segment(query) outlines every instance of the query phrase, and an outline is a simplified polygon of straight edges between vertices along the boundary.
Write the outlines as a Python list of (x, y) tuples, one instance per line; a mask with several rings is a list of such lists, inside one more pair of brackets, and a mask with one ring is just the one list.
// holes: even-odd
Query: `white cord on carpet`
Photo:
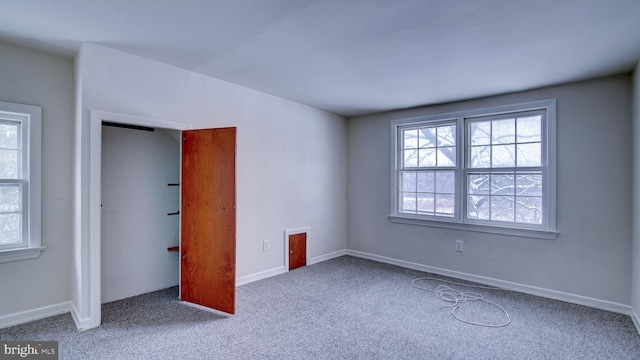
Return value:
[[(510, 317), (507, 311), (500, 305), (492, 301), (484, 299), (483, 295), (473, 292), (466, 292), (454, 289), (448, 286), (440, 284), (434, 289), (426, 288), (416, 285), (416, 282), (429, 280), (442, 282), (458, 286), (462, 286), (479, 289), (497, 290), (501, 290), (503, 289), (493, 287), (476, 285), (465, 284), (431, 277), (415, 278), (411, 283), (412, 286), (421, 290), (428, 291), (434, 293), (440, 301), (451, 304), (452, 310), (451, 312), (453, 317), (459, 321), (469, 324), (486, 327), (503, 327), (510, 324)], [(482, 323), (465, 320), (456, 315), (456, 311), (460, 308), (458, 305), (470, 301), (480, 301), (491, 305), (501, 310), (504, 314), (506, 318), (506, 322), (498, 324), (492, 324)]]

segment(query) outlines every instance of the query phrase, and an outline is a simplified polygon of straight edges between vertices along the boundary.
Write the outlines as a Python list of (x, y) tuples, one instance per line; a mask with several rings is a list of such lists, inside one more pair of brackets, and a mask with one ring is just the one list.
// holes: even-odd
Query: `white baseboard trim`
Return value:
[(236, 287), (240, 286), (256, 281), (268, 278), (274, 276), (282, 274), (287, 272), (284, 266), (278, 266), (278, 267), (252, 274), (236, 278)]
[(373, 254), (351, 250), (347, 250), (347, 254), (352, 256), (389, 264), (411, 269), (450, 277), (515, 291), (528, 294), (571, 303), (627, 315), (631, 315), (633, 309), (631, 306), (604, 300), (553, 290), (512, 282), (466, 273), (420, 264)]
[(72, 305), (70, 301), (60, 303), (12, 314), (0, 316), (0, 328), (4, 328), (29, 322), (42, 319), (49, 317), (71, 312)]
[(312, 258), (307, 261), (307, 265), (311, 265), (319, 263), (325, 261), (333, 259), (339, 257), (347, 255), (347, 251), (346, 249), (334, 252)]
[(632, 315), (630, 315), (638, 333), (640, 334), (640, 318), (635, 310), (636, 309), (632, 309), (631, 314)]
[(87, 330), (91, 328), (91, 319), (88, 317), (82, 318), (78, 310), (75, 306), (75, 304), (72, 304), (70, 311), (74, 322), (78, 331), (83, 331)]
[[(236, 287), (244, 285), (253, 282), (261, 280), (288, 272), (285, 266), (279, 266), (274, 268), (256, 273), (236, 278)], [(307, 260), (307, 265), (312, 265), (335, 258), (342, 256), (347, 255), (347, 251), (346, 249), (311, 258)]]

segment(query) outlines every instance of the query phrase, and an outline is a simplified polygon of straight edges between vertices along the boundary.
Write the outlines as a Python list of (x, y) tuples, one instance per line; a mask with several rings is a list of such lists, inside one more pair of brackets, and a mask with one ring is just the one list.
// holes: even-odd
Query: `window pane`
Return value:
[(438, 171), (435, 173), (436, 177), (436, 193), (440, 193), (453, 194), (455, 191), (455, 176), (454, 171)]
[(445, 126), (441, 126), (437, 128), (437, 132), (438, 144), (439, 147), (452, 146), (456, 146), (456, 125), (447, 125)]
[(498, 145), (492, 147), (492, 160), (491, 167), (515, 167), (515, 145)]
[(492, 144), (510, 144), (515, 143), (515, 119), (506, 119), (504, 120), (497, 120), (492, 122)]
[(491, 144), (491, 136), (490, 138), (491, 130), (491, 125), (490, 121), (474, 122), (476, 121), (470, 123), (470, 132), (469, 137), (471, 145), (487, 145)]
[(519, 196), (542, 196), (542, 177), (541, 173), (525, 173), (516, 175), (516, 194)]
[(517, 118), (517, 143), (528, 142), (537, 142), (541, 141), (541, 115), (536, 116), (521, 118)]
[(21, 211), (21, 193), (19, 184), (0, 184), (0, 212), (14, 212)]
[(468, 194), (490, 194), (490, 174), (468, 174)]
[(541, 224), (543, 211), (542, 204), (542, 197), (517, 197), (516, 214), (516, 222), (522, 223), (535, 224)]
[(429, 147), (432, 148), (436, 146), (436, 128), (434, 127), (430, 127), (428, 128), (423, 128), (419, 129), (419, 147), (421, 148), (425, 148)]
[(492, 196), (490, 200), (491, 200), (491, 220), (501, 221), (505, 221), (514, 222), (514, 205), (513, 196)]
[(407, 168), (408, 167), (417, 167), (418, 161), (417, 150), (404, 150), (403, 153), (403, 167)]
[(13, 244), (22, 242), (21, 237), (21, 224), (22, 214), (0, 214), (0, 244)]
[(470, 148), (469, 161), (470, 167), (475, 168), (489, 168), (491, 165), (491, 160), (490, 156), (491, 152), (491, 146), (475, 146)]
[(402, 131), (403, 135), (403, 148), (406, 149), (410, 149), (417, 148), (418, 130), (414, 129), (410, 129), (412, 130), (404, 130)]
[(514, 178), (513, 174), (491, 174), (491, 195), (514, 195)]
[(417, 198), (418, 200), (417, 211), (423, 213), (428, 213), (432, 215), (433, 215), (434, 211), (434, 194), (418, 194)]
[(20, 164), (19, 160), (20, 150), (0, 150), (0, 178), (11, 179), (16, 179), (21, 177)]
[(401, 191), (405, 191), (414, 192), (416, 191), (416, 173), (414, 172), (401, 172)]
[(467, 217), (473, 219), (479, 219), (488, 220), (490, 215), (489, 204), (490, 206), (489, 196), (467, 196)]
[(0, 148), (7, 149), (15, 149), (19, 148), (19, 124), (7, 123), (0, 123)]
[(402, 212), (408, 212), (415, 213), (416, 211), (416, 194), (414, 193), (408, 193), (404, 192), (402, 193), (401, 194), (401, 202), (400, 207)]
[(456, 151), (455, 147), (443, 147), (437, 149), (437, 167), (452, 167), (456, 165)]
[(451, 216), (454, 214), (454, 195), (450, 195), (436, 194), (435, 211), (436, 215), (440, 215)]
[(532, 143), (528, 144), (517, 144), (517, 166), (520, 167), (537, 166), (541, 166), (541, 143)]
[(435, 177), (434, 172), (419, 172), (417, 175), (417, 192), (426, 192), (433, 193), (435, 188)]
[(419, 166), (422, 167), (435, 167), (436, 165), (436, 149), (434, 148), (429, 148), (427, 149), (420, 149), (419, 152)]

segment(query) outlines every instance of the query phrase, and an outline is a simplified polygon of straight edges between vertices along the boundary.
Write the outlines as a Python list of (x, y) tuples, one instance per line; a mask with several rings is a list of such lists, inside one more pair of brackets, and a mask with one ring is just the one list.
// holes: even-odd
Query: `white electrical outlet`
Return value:
[(464, 251), (463, 250), (463, 241), (461, 240), (456, 240), (455, 245), (455, 251), (460, 252)]
[(264, 240), (266, 241), (263, 241), (263, 251), (269, 251), (270, 247), (269, 241), (268, 240)]

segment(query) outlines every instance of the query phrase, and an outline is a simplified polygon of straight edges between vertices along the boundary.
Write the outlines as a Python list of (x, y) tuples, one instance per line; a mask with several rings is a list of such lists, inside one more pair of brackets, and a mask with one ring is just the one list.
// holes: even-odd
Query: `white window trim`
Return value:
[(40, 106), (27, 105), (5, 102), (0, 102), (0, 111), (26, 116), (26, 118), (23, 122), (22, 131), (27, 133), (26, 136), (27, 142), (23, 143), (23, 151), (27, 151), (28, 167), (28, 193), (27, 195), (28, 203), (26, 207), (28, 222), (26, 229), (27, 233), (27, 245), (24, 247), (0, 250), (0, 263), (38, 258), (46, 246), (42, 246), (41, 237), (41, 146), (42, 110)]
[[(542, 100), (487, 108), (475, 109), (410, 118), (392, 120), (390, 135), (390, 189), (391, 199), (389, 220), (394, 223), (407, 224), (467, 231), (543, 239), (555, 239), (558, 234), (556, 226), (556, 99)], [(398, 169), (398, 134), (401, 127), (423, 123), (434, 122), (450, 119), (457, 119), (457, 138), (462, 139), (465, 124), (464, 119), (485, 116), (489, 116), (515, 112), (523, 112), (533, 110), (546, 110), (546, 117), (544, 151), (546, 155), (545, 192), (546, 228), (531, 228), (526, 225), (510, 226), (505, 226), (498, 224), (481, 224), (470, 221), (465, 222), (463, 211), (465, 207), (464, 201), (465, 181), (461, 180), (456, 182), (456, 215), (452, 218), (444, 218), (402, 213), (398, 211), (398, 177), (396, 173)], [(458, 140), (457, 153), (457, 160), (460, 171), (459, 176), (464, 175), (466, 155), (462, 140)]]

